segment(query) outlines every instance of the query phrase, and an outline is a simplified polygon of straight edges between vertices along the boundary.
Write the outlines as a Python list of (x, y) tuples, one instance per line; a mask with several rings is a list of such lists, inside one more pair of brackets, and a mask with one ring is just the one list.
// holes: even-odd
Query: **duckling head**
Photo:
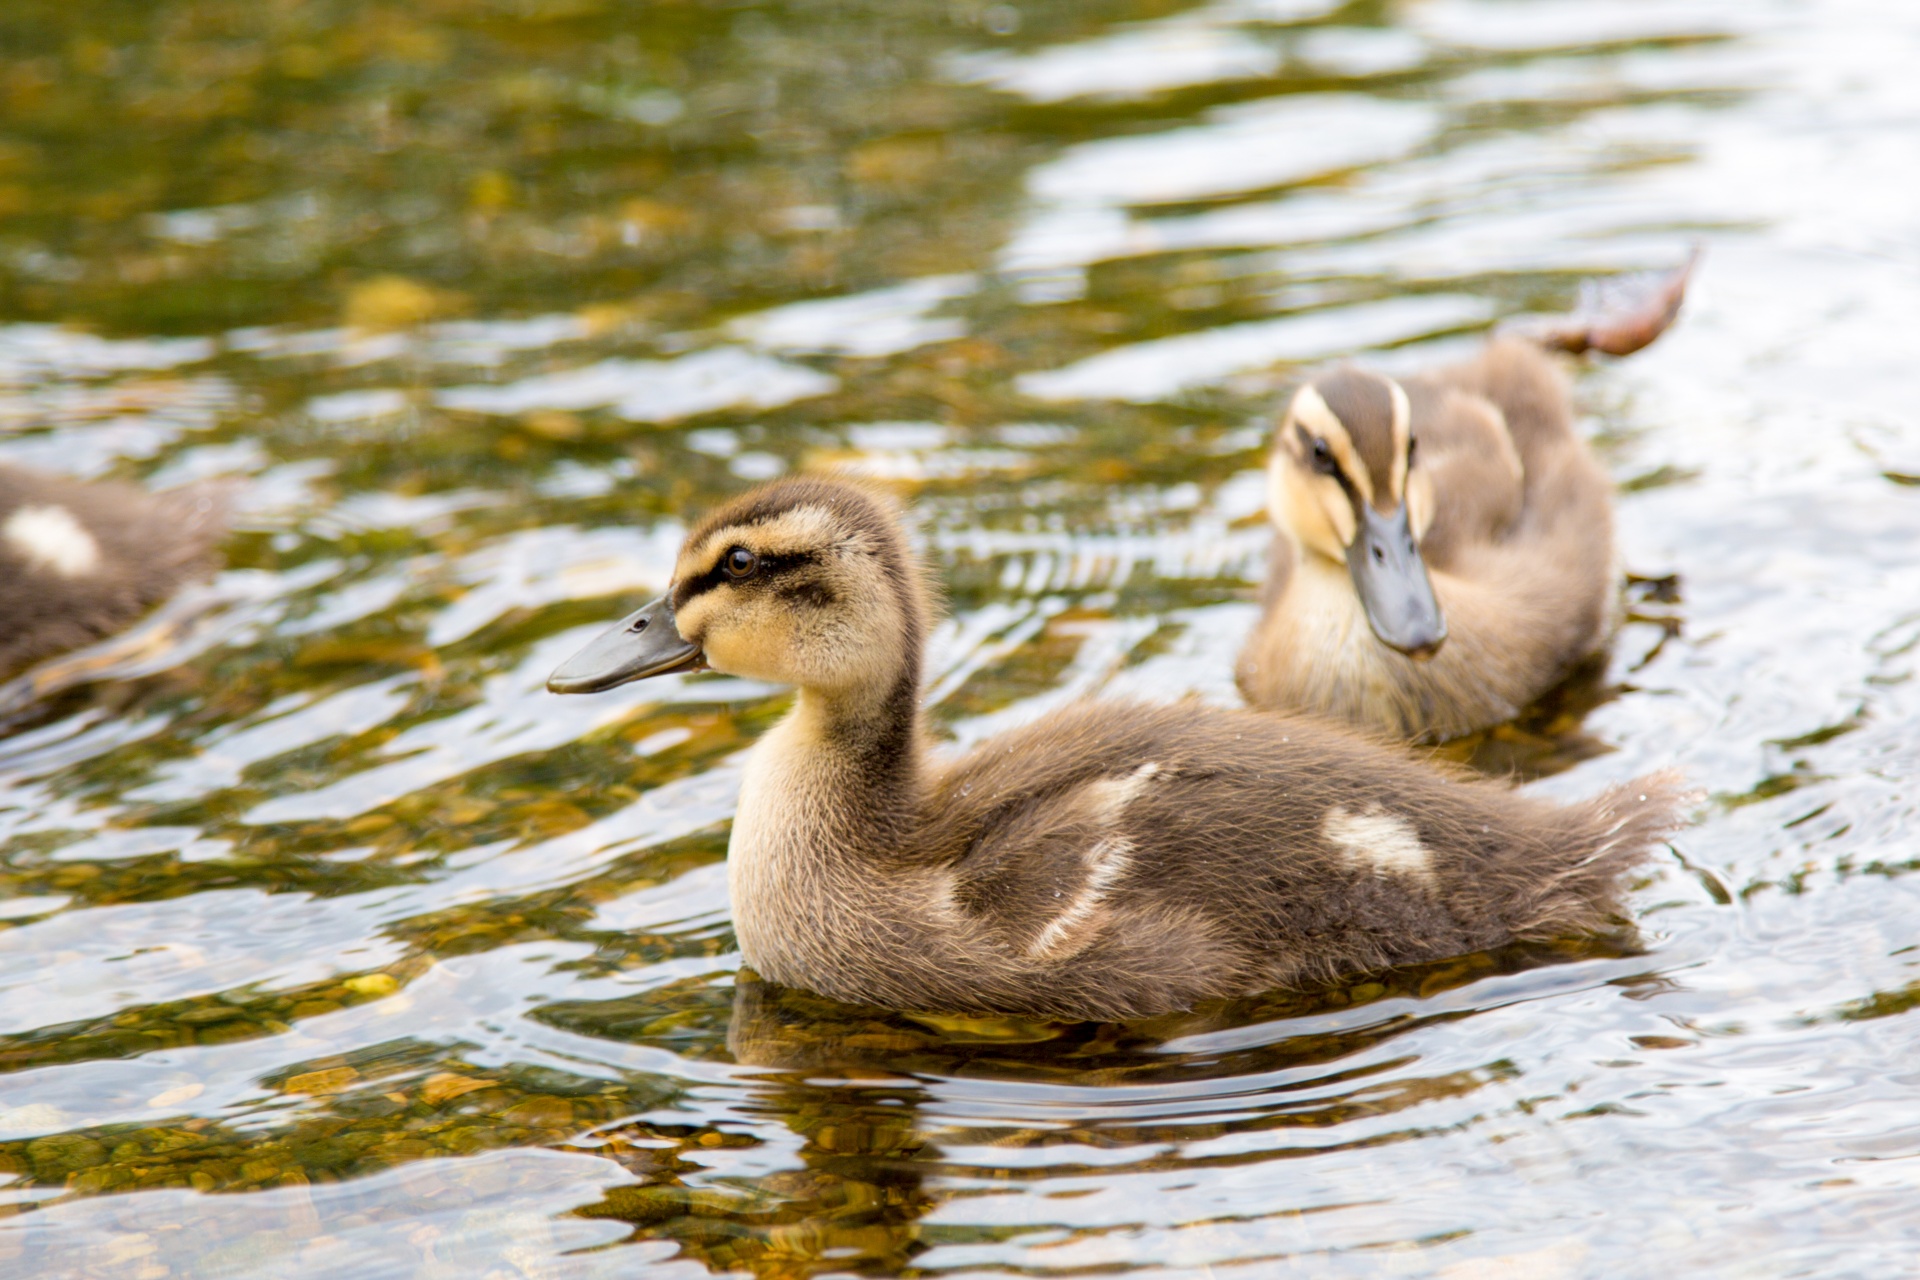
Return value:
[(753, 490), (704, 517), (684, 539), (667, 594), (634, 612), (562, 665), (547, 682), (555, 693), (590, 693), (673, 671), (710, 668), (739, 676), (798, 686), (837, 698), (898, 694), (903, 681), (917, 688), (929, 614), (928, 595), (920, 566), (904, 539), (895, 509), (886, 499), (852, 483), (795, 477)]
[(1419, 660), (1437, 653), (1448, 632), (1418, 546), (1434, 515), (1430, 476), (1418, 466), (1408, 395), (1396, 381), (1362, 370), (1341, 367), (1316, 379), (1297, 391), (1280, 424), (1268, 468), (1269, 516), (1303, 551), (1346, 566), (1374, 634), (1386, 645)]

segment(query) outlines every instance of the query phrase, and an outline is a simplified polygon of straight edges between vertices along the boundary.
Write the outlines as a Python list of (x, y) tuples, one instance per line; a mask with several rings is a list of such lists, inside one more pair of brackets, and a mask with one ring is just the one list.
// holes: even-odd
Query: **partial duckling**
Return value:
[(83, 482), (16, 465), (0, 464), (0, 677), (57, 653), (85, 646), (125, 628), (192, 579), (216, 567), (215, 547), (226, 530), (226, 502), (223, 490), (203, 484), (154, 494), (119, 482)]
[(1536, 328), (1531, 339), (1497, 337), (1471, 360), (1402, 381), (1353, 367), (1336, 368), (1299, 389), (1279, 423), (1268, 465), (1268, 512), (1276, 531), (1258, 625), (1239, 658), (1236, 679), (1255, 707), (1317, 712), (1400, 738), (1438, 742), (1509, 720), (1606, 644), (1615, 624), (1617, 595), (1610, 482), (1574, 428), (1568, 379), (1541, 348), (1630, 350), (1651, 340), (1676, 313), (1689, 265), (1639, 291), (1613, 292), (1616, 314)]
[(702, 667), (800, 687), (793, 709), (750, 750), (728, 850), (734, 926), (745, 961), (767, 979), (845, 1000), (910, 1009), (1105, 1020), (1182, 1010), (1201, 1000), (1321, 982), (1344, 974), (1609, 926), (1625, 874), (1675, 822), (1675, 783), (1661, 776), (1614, 788), (1583, 804), (1562, 806), (1440, 771), (1327, 723), (1187, 704), (1083, 703), (986, 742), (950, 764), (930, 751), (920, 703), (931, 606), (925, 575), (885, 500), (837, 480), (787, 479), (749, 493), (699, 522), (684, 541), (667, 595), (631, 615), (564, 664), (548, 683), (555, 693), (589, 693), (668, 672)]

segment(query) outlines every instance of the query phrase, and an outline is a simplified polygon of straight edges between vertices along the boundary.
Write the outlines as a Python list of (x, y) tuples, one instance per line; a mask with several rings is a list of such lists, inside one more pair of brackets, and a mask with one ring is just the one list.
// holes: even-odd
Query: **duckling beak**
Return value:
[(1346, 556), (1349, 571), (1374, 633), (1383, 643), (1420, 661), (1433, 657), (1447, 637), (1447, 627), (1410, 528), (1408, 510), (1404, 503), (1384, 516), (1362, 501), (1359, 507), (1360, 529)]
[(547, 681), (548, 691), (559, 694), (600, 693), (630, 682), (678, 671), (704, 668), (702, 649), (684, 640), (677, 631), (670, 596), (664, 596), (635, 611), (562, 664)]

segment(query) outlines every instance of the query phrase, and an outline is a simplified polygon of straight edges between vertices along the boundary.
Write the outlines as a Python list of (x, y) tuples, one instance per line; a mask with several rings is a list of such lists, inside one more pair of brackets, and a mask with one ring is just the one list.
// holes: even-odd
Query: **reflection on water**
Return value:
[[(1782, 8), (1713, 0), (1298, 0), (716, 7), (595, 0), (79, 3), (0, 14), (0, 459), (168, 484), (224, 474), (245, 483), (227, 571), (126, 635), (0, 685), (0, 1259), (8, 1273), (65, 1276), (456, 1276), (1166, 1273), (1478, 1277), (1904, 1275), (1920, 1220), (1914, 811), (1920, 444), (1909, 384), (1920, 270), (1912, 213), (1920, 23), (1886, 0)], [(741, 752), (783, 709), (780, 691), (706, 673), (578, 701), (540, 691), (555, 661), (659, 586), (686, 517), (754, 479), (841, 465), (899, 485), (951, 592), (930, 681), (937, 723), (964, 744), (1091, 690), (1226, 699), (1261, 568), (1263, 410), (1302, 364), (1356, 352), (1397, 368), (1455, 353), (1496, 317), (1568, 304), (1579, 276), (1670, 264), (1697, 237), (1711, 248), (1682, 324), (1648, 353), (1578, 374), (1583, 421), (1619, 481), (1629, 620), (1610, 656), (1514, 724), (1447, 750), (1562, 795), (1678, 761), (1708, 793), (1697, 824), (1636, 892), (1641, 947), (1504, 953), (1128, 1026), (1067, 1026), (852, 1010), (736, 976), (722, 865)]]

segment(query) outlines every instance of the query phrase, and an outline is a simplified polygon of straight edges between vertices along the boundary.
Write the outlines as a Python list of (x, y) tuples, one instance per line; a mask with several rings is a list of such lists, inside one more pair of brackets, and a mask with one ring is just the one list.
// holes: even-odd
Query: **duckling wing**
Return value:
[(1076, 954), (1092, 943), (1110, 922), (1113, 890), (1131, 868), (1137, 850), (1127, 815), (1132, 803), (1155, 782), (1158, 764), (1120, 761), (1114, 769), (1098, 770), (1036, 789), (1008, 788), (999, 792), (1000, 803), (980, 817), (972, 843), (954, 870), (953, 901), (995, 935), (1004, 946), (1032, 960), (1057, 960)]
[(1516, 339), (1495, 339), (1472, 359), (1407, 382), (1422, 468), (1430, 467), (1436, 515), (1421, 554), (1440, 576), (1435, 583), (1463, 659), (1477, 633), (1488, 640), (1477, 666), (1517, 704), (1527, 702), (1574, 662), (1604, 643), (1610, 624), (1614, 558), (1611, 485), (1573, 425), (1570, 395), (1564, 375), (1541, 350)]
[(1413, 380), (1408, 385), (1413, 437), (1418, 449), (1417, 467), (1408, 484), (1426, 486), (1432, 518), (1421, 536), (1421, 554), (1431, 569), (1451, 569), (1466, 547), (1500, 541), (1508, 533), (1523, 510), (1527, 473), (1499, 408), (1481, 395), (1442, 383)]
[(947, 865), (954, 906), (995, 943), (1008, 967), (1054, 991), (1099, 974), (1098, 1007), (1140, 1010), (1477, 950), (1523, 938), (1602, 930), (1617, 904), (1622, 878), (1672, 824), (1678, 789), (1673, 779), (1641, 779), (1580, 805), (1558, 806), (1430, 765), (1322, 722), (1178, 705), (1087, 703), (985, 744), (936, 786), (937, 821), (959, 847)]
[[(951, 863), (953, 903), (1021, 964), (1043, 967), (1068, 959), (1144, 972), (1183, 974), (1193, 963), (1234, 980), (1320, 963), (1303, 959), (1297, 945), (1309, 936), (1336, 953), (1378, 963), (1390, 955), (1367, 938), (1409, 929), (1416, 915), (1423, 938), (1437, 936), (1430, 855), (1411, 822), (1382, 806), (1399, 786), (1421, 787), (1432, 779), (1400, 755), (1315, 723), (1235, 714), (1201, 706), (1088, 703), (989, 742), (955, 768), (940, 788), (941, 818), (968, 841)], [(1341, 838), (1372, 850), (1357, 862)]]
[[(1587, 458), (1586, 446), (1574, 427), (1570, 384), (1564, 372), (1541, 349), (1519, 339), (1493, 338), (1471, 359), (1407, 380), (1406, 386), (1414, 416), (1414, 433), (1424, 453), (1430, 434), (1440, 448), (1456, 447), (1450, 435), (1464, 431), (1479, 433), (1482, 427), (1444, 411), (1448, 392), (1477, 399), (1493, 408), (1525, 479), (1524, 506), (1537, 506), (1550, 495), (1541, 489), (1568, 455)], [(1422, 421), (1421, 400), (1428, 405), (1428, 420)]]

